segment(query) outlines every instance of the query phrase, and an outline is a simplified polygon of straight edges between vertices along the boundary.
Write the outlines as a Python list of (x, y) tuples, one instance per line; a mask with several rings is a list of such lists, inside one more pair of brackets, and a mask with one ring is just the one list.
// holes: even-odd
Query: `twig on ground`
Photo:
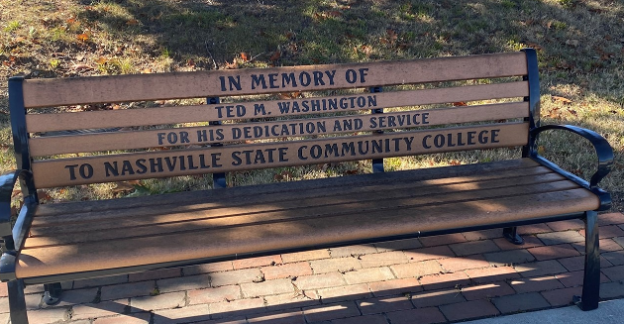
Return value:
[(213, 68), (218, 71), (219, 67), (216, 62), (216, 61), (213, 56), (209, 48), (208, 41), (205, 41), (205, 47), (208, 54), (211, 59), (213, 64)]

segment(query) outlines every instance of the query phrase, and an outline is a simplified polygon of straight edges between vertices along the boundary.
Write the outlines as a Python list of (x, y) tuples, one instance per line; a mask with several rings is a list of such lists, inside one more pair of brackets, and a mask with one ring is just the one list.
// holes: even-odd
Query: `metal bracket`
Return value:
[[(373, 173), (381, 173), (385, 172), (384, 169), (383, 158), (379, 158), (381, 159), (373, 159), (372, 162)], [(369, 90), (370, 93), (379, 93), (383, 91), (383, 88), (378, 86), (379, 87), (370, 87)], [(380, 108), (376, 109), (372, 109), (371, 112), (373, 114), (383, 114), (383, 108)], [(383, 134), (385, 132), (382, 130), (377, 130), (375, 133), (379, 134)]]
[[(227, 187), (226, 178), (226, 174), (224, 173), (213, 173), (213, 188), (225, 188)], [(207, 100), (207, 104), (216, 104), (220, 103), (220, 98), (218, 97), (208, 97)], [(209, 125), (222, 125), (221, 121), (209, 121)], [(223, 144), (219, 143), (212, 143), (211, 146), (216, 147), (223, 146)]]

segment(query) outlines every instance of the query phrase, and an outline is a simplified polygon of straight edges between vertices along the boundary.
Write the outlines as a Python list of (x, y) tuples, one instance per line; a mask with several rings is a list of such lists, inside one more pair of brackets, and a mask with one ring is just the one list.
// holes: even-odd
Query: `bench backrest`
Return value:
[[(406, 61), (286, 67), (175, 73), (30, 80), (10, 78), (10, 105), (14, 140), (19, 168), (32, 171), (33, 184), (38, 188), (138, 179), (244, 170), (466, 150), (527, 145), (529, 126), (538, 122), (539, 91), (535, 51), (530, 50), (516, 53)], [(76, 105), (130, 102), (207, 97), (209, 104), (150, 108), (114, 109), (102, 111), (66, 112)], [(350, 89), (338, 95), (319, 96), (318, 91), (327, 91)], [(444, 108), (424, 109), (415, 106), (448, 103)], [(450, 81), (490, 79), (494, 81), (456, 84)], [(488, 104), (466, 105), (452, 103), (487, 100)], [(417, 91), (401, 85), (426, 84)], [(220, 103), (225, 97), (242, 96), (231, 99), (232, 103)], [(382, 86), (396, 86), (389, 92), (382, 92)], [(405, 108), (384, 113), (383, 108)], [(263, 95), (250, 98), (246, 95)]]

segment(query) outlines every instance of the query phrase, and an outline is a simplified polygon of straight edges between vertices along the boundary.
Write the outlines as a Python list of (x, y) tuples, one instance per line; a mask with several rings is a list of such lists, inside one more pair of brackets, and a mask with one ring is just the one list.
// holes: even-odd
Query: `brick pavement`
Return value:
[[(126, 323), (131, 324), (192, 323), (308, 323), (341, 324), (359, 323), (386, 324), (411, 323), (447, 323), (569, 305), (573, 295), (581, 293), (584, 231), (582, 221), (564, 221), (519, 228), (527, 244), (520, 247), (511, 244), (500, 237), (500, 230), (474, 232), (363, 246), (353, 246), (209, 264), (90, 280), (62, 283), (66, 290), (59, 305), (51, 307), (41, 304), (42, 286), (27, 287), (26, 296), (29, 318), (33, 324), (59, 323), (86, 324)], [(602, 255), (601, 299), (624, 298), (624, 215), (619, 212), (600, 215), (600, 243)], [(8, 323), (8, 298), (5, 284), (0, 284), (0, 324)]]

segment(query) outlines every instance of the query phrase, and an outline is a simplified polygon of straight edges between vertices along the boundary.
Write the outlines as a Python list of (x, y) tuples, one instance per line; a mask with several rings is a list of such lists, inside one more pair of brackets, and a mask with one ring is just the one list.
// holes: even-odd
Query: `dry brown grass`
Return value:
[[(34, 78), (216, 69), (234, 65), (238, 67), (409, 59), (513, 51), (526, 47), (536, 48), (539, 53), (542, 97), (543, 123), (580, 125), (597, 131), (608, 139), (616, 152), (616, 160), (611, 175), (601, 184), (615, 195), (617, 209), (624, 210), (624, 157), (624, 4), (620, 1), (547, 0), (407, 1), (220, 1), (203, 0), (187, 1), (160, 0), (72, 1), (1, 0), (0, 8), (0, 168), (3, 172), (14, 168), (8, 116), (6, 81), (9, 76), (21, 74)], [(244, 184), (330, 176), (356, 169), (367, 172), (371, 166), (366, 162), (319, 166), (229, 174), (232, 184)], [(552, 134), (542, 146), (545, 154), (570, 170), (587, 176), (595, 165), (593, 153), (568, 135)], [(389, 170), (500, 159), (512, 153), (503, 149), (475, 154), (458, 153), (387, 160)], [(132, 194), (142, 194), (210, 187), (210, 182), (203, 177), (184, 177), (175, 179), (142, 181), (140, 189)], [(133, 189), (114, 191), (111, 184), (64, 189), (51, 193), (54, 199), (99, 199), (131, 193)], [(243, 61), (241, 53), (253, 60)]]

